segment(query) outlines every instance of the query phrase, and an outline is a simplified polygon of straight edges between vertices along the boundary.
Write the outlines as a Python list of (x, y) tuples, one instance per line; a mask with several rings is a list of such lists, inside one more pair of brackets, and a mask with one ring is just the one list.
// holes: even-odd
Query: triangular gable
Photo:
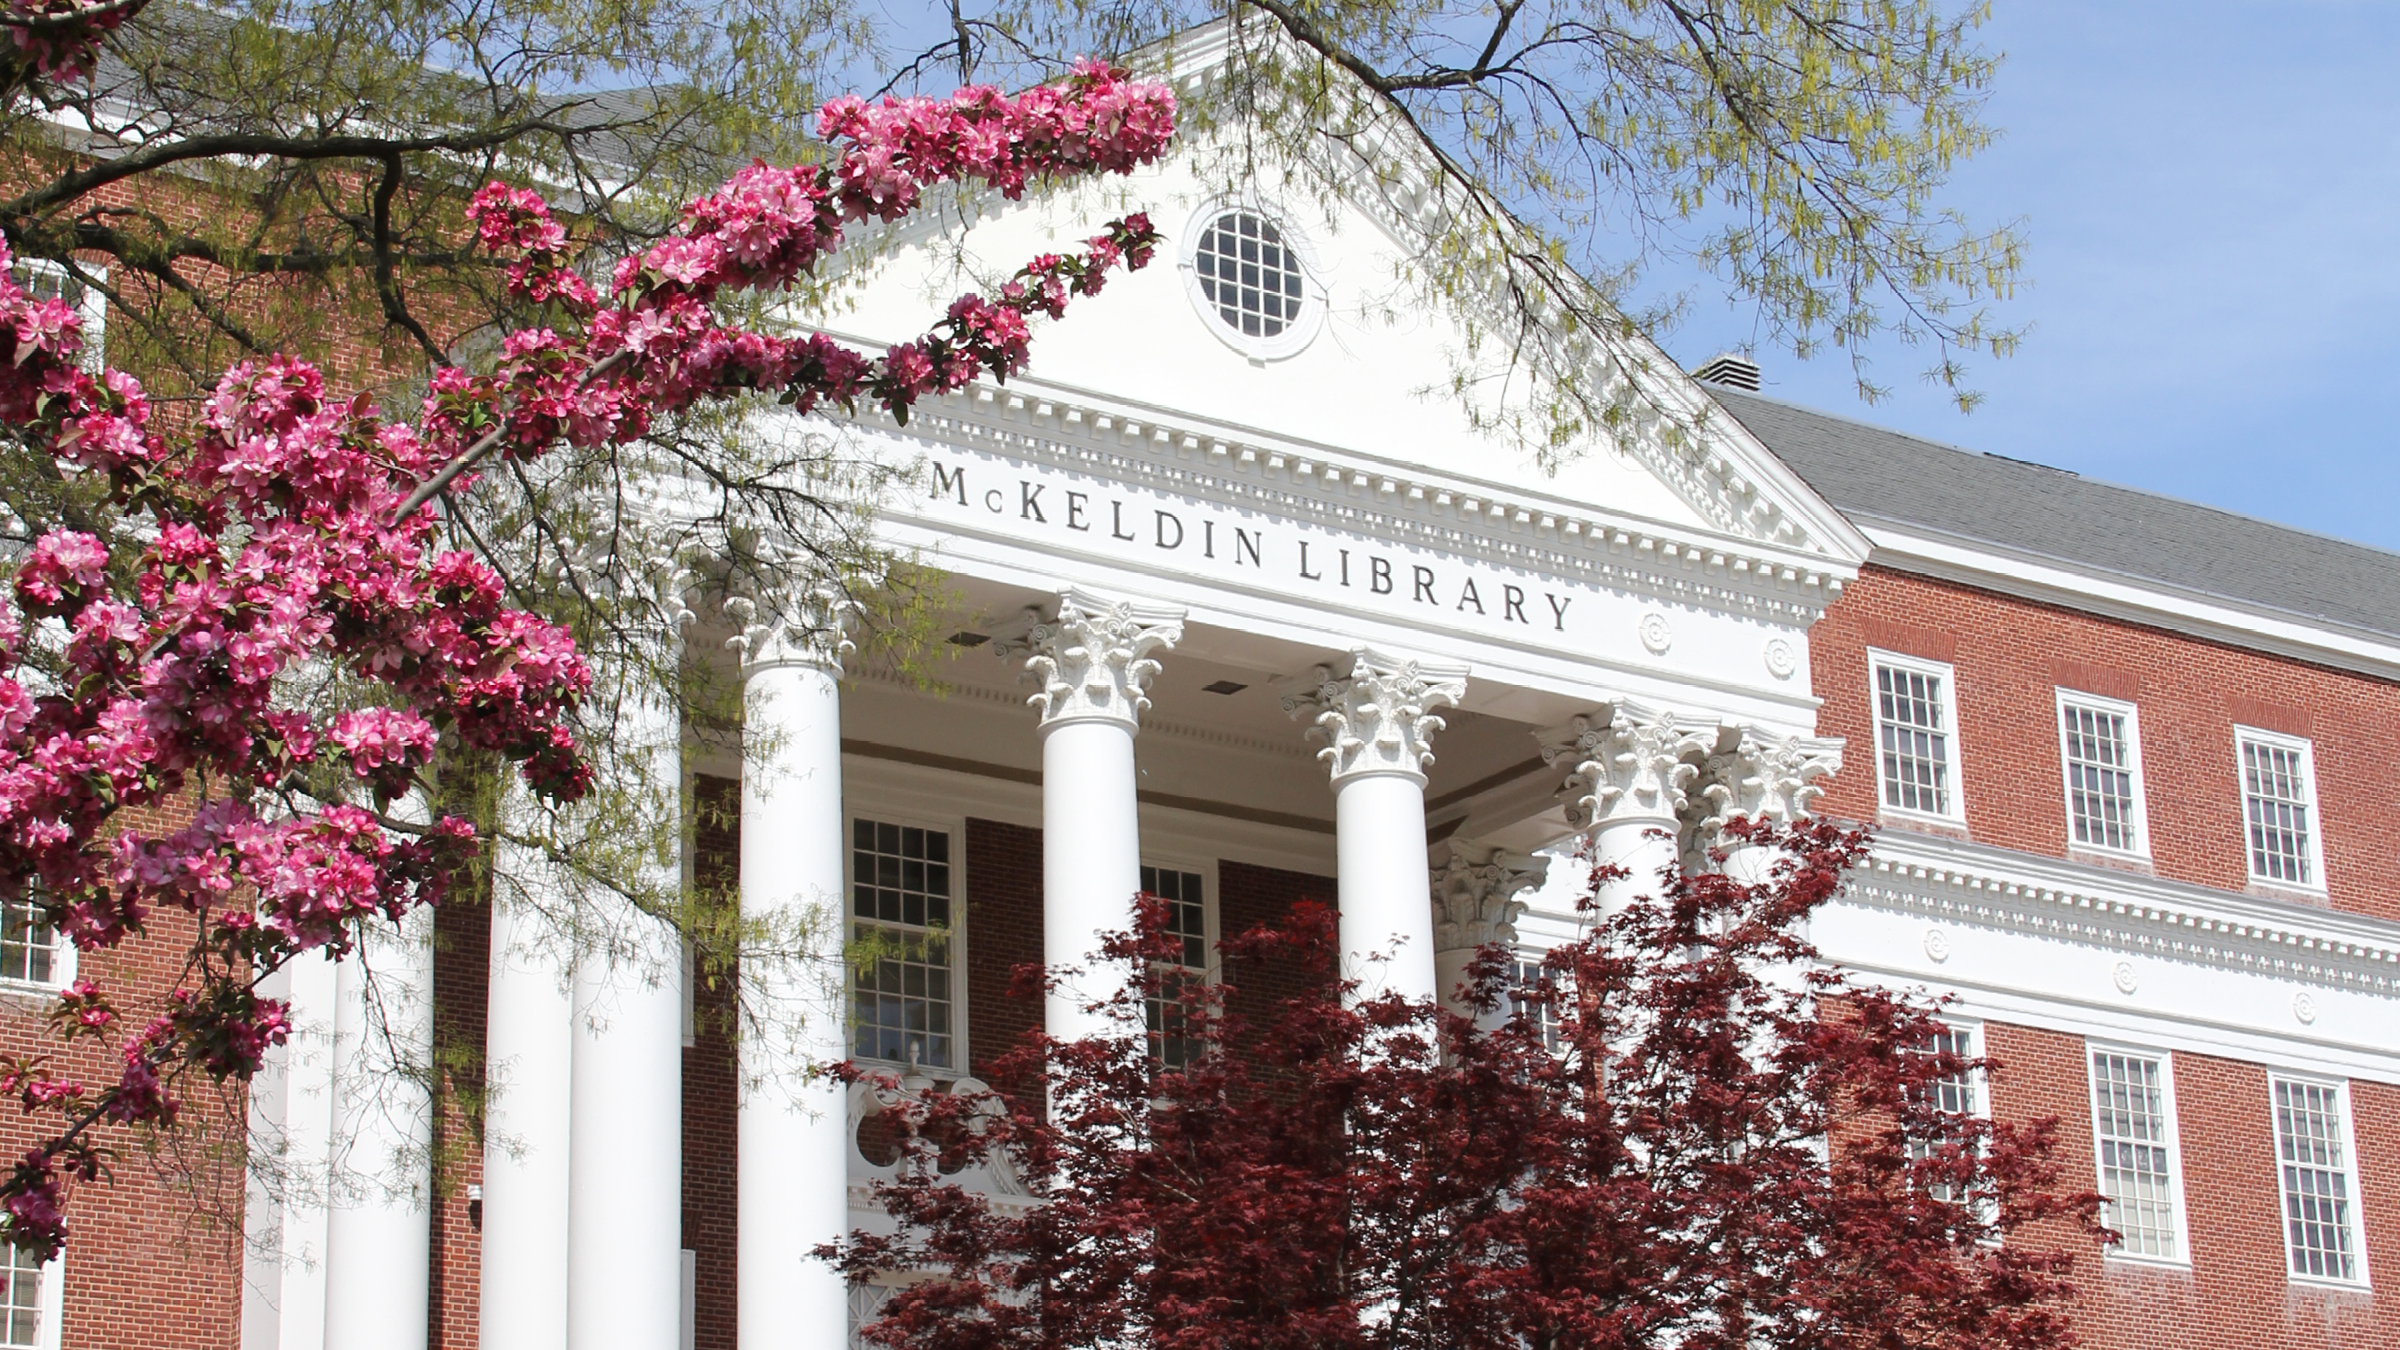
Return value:
[[(1851, 570), (1868, 555), (1865, 538), (1643, 335), (1619, 342), (1617, 366), (1641, 412), (1635, 433), (1618, 441), (1598, 435), (1547, 462), (1496, 431), (1475, 427), (1451, 389), (1468, 363), (1469, 329), (1417, 300), (1395, 214), (1415, 209), (1408, 184), (1431, 165), (1421, 146), (1395, 140), (1382, 152), (1394, 158), (1335, 192), (1279, 192), (1272, 182), (1223, 195), (1193, 163), (1219, 146), (1199, 143), (1132, 177), (1030, 194), (1012, 204), (990, 194), (930, 206), (885, 240), (824, 327), (870, 341), (893, 341), (921, 330), (959, 290), (990, 284), (1036, 253), (1070, 248), (1113, 215), (1144, 208), (1169, 236), (1156, 262), (1039, 329), (1025, 388), (1075, 401), (1105, 401), (1164, 422), (1205, 423), (1231, 434), (1341, 448), (1390, 466), (1625, 521), (1757, 544)], [(1221, 209), (1252, 208), (1283, 229), (1316, 289), (1313, 335), (1287, 351), (1232, 337), (1198, 293), (1190, 250)], [(1226, 24), (1191, 31), (1164, 56), (1179, 86), (1195, 89), (1229, 54)]]

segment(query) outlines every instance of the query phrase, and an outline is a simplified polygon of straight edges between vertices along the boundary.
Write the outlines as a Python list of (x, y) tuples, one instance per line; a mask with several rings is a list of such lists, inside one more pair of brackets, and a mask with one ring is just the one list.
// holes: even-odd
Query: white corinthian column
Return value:
[(740, 974), (745, 1004), (761, 1013), (741, 1034), (744, 1090), (738, 1120), (738, 1343), (753, 1350), (843, 1345), (847, 1338), (847, 1291), (842, 1277), (812, 1252), (848, 1231), (846, 1104), (838, 1082), (821, 1071), (846, 1056), (844, 968), (841, 959), (846, 914), (839, 688), (845, 607), (839, 597), (819, 595), (799, 626), (751, 626), (734, 642), (744, 658), (745, 747), (741, 822), (740, 901), (744, 920), (771, 934), (765, 959), (745, 959)]
[(1109, 1022), (1084, 1008), (1107, 999), (1119, 977), (1094, 968), (1101, 933), (1130, 929), (1140, 876), (1134, 743), (1149, 684), (1160, 668), (1150, 654), (1180, 642), (1184, 609), (1110, 599), (1072, 589), (1063, 593), (1056, 619), (1033, 624), (1023, 638), (1002, 650), (1030, 649), (1027, 666), (1044, 688), (1028, 700), (1040, 713), (1043, 760), (1044, 960), (1051, 969), (1084, 966), (1087, 974), (1050, 992), (1045, 1023), (1049, 1035), (1070, 1039), (1105, 1031)]
[(1336, 678), (1324, 667), (1315, 691), (1285, 697), (1284, 707), (1296, 715), (1312, 712), (1315, 730), (1327, 743), (1318, 757), (1329, 765), (1336, 800), (1339, 930), (1345, 973), (1361, 979), (1360, 996), (1396, 993), (1413, 1000), (1431, 999), (1438, 994), (1424, 798), (1431, 737), (1446, 725), (1433, 709), (1457, 704), (1465, 692), (1469, 667), (1363, 651), (1355, 652), (1348, 676)]
[(1566, 725), (1537, 733), (1544, 761), (1567, 769), (1560, 793), (1569, 822), (1589, 836), (1594, 864), (1622, 868), (1624, 875), (1601, 883), (1596, 897), (1602, 918), (1621, 911), (1639, 897), (1659, 894), (1662, 871), (1678, 864), (1678, 818), (1686, 803), (1686, 785), (1696, 772), (1696, 763), (1715, 743), (1715, 724), (1701, 726), (1630, 700), (1618, 700), (1606, 709), (1575, 717)]
[(421, 1350), (427, 1343), (430, 1278), (432, 989), (432, 910), (419, 907), (394, 926), (371, 920), (361, 925), (359, 948), (335, 966), (336, 1003), (332, 1060), (332, 1152), (326, 1220), (323, 1343), (325, 1350)]
[[(596, 886), (581, 899), (572, 999), (566, 1336), (569, 1350), (650, 1350), (678, 1343), (681, 1319), (682, 1043), (682, 944), (675, 926)], [(629, 842), (648, 853), (642, 886), (657, 904), (675, 904), (685, 882), (684, 762), (680, 691), (670, 678), (660, 687), (628, 689), (620, 707), (615, 754), (630, 762), (648, 761), (644, 817), (654, 834)], [(680, 640), (670, 639), (674, 649), (658, 663), (665, 673), (679, 668)]]
[[(1435, 873), (1433, 881), (1436, 976), (1440, 995), (1463, 1015), (1469, 1010), (1456, 997), (1467, 967), (1482, 947), (1495, 943), (1512, 947), (1516, 940), (1514, 922), (1526, 906), (1517, 896), (1542, 884), (1551, 859), (1530, 856), (1471, 840), (1452, 840), (1448, 846), (1448, 858)], [(1494, 1023), (1506, 1017), (1505, 1004), (1484, 1020)]]
[(1698, 769), (1688, 794), (1696, 819), (1694, 850), (1703, 856), (1714, 848), (1725, 848), (1724, 873), (1748, 886), (1766, 882), (1775, 855), (1772, 849), (1724, 838), (1723, 827), (1737, 816), (1783, 825), (1807, 815), (1809, 804), (1823, 791), (1813, 781), (1839, 769), (1844, 743), (1838, 738), (1785, 735), (1744, 727), (1732, 748), (1708, 756)]

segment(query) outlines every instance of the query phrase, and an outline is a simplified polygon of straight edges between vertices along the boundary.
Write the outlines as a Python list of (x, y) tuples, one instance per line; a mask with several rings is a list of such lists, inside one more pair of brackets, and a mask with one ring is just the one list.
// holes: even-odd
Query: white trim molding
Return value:
[(1957, 998), (1957, 1013), (2165, 1049), (2222, 1056), (2322, 1074), (2400, 1084), (2400, 1050), (2388, 1033), (2400, 1011), (2400, 924), (2291, 901), (2225, 891), (1901, 829), (1880, 834), (1871, 860), (1813, 920), (1813, 934), (1826, 960), (1876, 983), (1919, 986)]
[[(1956, 671), (1952, 664), (1870, 647), (1867, 651), (1869, 708), (1873, 735), (1872, 752), (1879, 817), (1919, 820), (1963, 828), (1966, 824)], [(1912, 675), (1937, 682), (1932, 702), (1942, 725), (1929, 730), (1941, 737), (1941, 782), (1933, 786), (1943, 809), (1932, 811), (1893, 803), (1885, 774), (1887, 755), (1884, 740), (1885, 718), (1880, 683), (1886, 670), (1899, 675)], [(1893, 724), (1909, 731), (1923, 732), (1930, 729), (1910, 724)]]
[[(2362, 1216), (2361, 1167), (2356, 1138), (2350, 1083), (2312, 1074), (2277, 1071), (2269, 1075), (2268, 1123), (2275, 1162), (2278, 1195), (2278, 1238), (2286, 1253), (2285, 1277), (2293, 1284), (2348, 1289), (2371, 1289), (2367, 1234)], [(2338, 1113), (2339, 1142), (2344, 1152), (2339, 1170), (2343, 1186), (2342, 1237), (2355, 1268), (2350, 1276), (2318, 1275), (2294, 1270), (2290, 1228), (2292, 1199), (2283, 1151), (2282, 1106), (2276, 1099), (2278, 1088), (2322, 1089), (2334, 1095)], [(2321, 1163), (2320, 1170), (2336, 1170)]]
[(2174, 1080), (2174, 1052), (2163, 1048), (2089, 1037), (2084, 1044), (2084, 1073), (2087, 1080), (2087, 1103), (2092, 1119), (2095, 1190), (2105, 1198), (2108, 1194), (2106, 1172), (2101, 1156), (2100, 1085), (2093, 1063), (2097, 1056), (2107, 1055), (2156, 1064), (2159, 1077), (2160, 1115), (2167, 1174), (2168, 1203), (2172, 1228), (2173, 1254), (2158, 1254), (2127, 1251), (2121, 1244), (2103, 1247), (2103, 1258), (2110, 1262), (2188, 1270), (2192, 1264), (2185, 1179)]
[[(2327, 893), (2323, 844), (2324, 823), (2311, 740), (2237, 723), (2234, 727), (2234, 766), (2241, 809), (2242, 848), (2247, 878), (2253, 886), (2291, 891), (2314, 896)], [(2305, 838), (2306, 856), (2299, 860), (2308, 868), (2306, 877), (2296, 879), (2263, 874), (2257, 867), (2259, 852), (2251, 835), (2249, 767), (2252, 746), (2271, 753), (2280, 752), (2295, 756), (2302, 799), (2269, 798), (2297, 805), (2305, 812), (2299, 827)]]
[[(2065, 845), (2071, 851), (2146, 861), (2151, 857), (2138, 708), (2134, 703), (2060, 686), (2056, 688), (2054, 715), (2060, 747), (2061, 786), (2067, 832)], [(2077, 838), (2072, 769), (2075, 759), (2069, 744), (2065, 718), (2070, 708), (2122, 719), (2126, 772), (2131, 783), (2128, 823), (2131, 842), (2120, 847)]]

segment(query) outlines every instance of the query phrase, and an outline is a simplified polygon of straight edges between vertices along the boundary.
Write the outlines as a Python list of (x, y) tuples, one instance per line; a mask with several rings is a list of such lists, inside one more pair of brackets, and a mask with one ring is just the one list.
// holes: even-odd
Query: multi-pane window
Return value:
[(1176, 941), (1178, 955), (1172, 966), (1160, 969), (1158, 995), (1147, 999), (1148, 1028), (1157, 1043), (1161, 1066), (1180, 1071), (1198, 1059), (1204, 1046), (1187, 1032), (1184, 1001), (1193, 984), (1207, 979), (1207, 931), (1204, 886), (1202, 874), (1143, 864), (1140, 870), (1142, 891), (1166, 902), (1167, 935)]
[(12, 1350), (32, 1350), (40, 1345), (43, 1264), (21, 1249), (12, 1246), (5, 1248), (6, 1272), (5, 1305), (0, 1307), (0, 1345)]
[[(1542, 957), (1535, 955), (1519, 955), (1512, 964), (1510, 986), (1511, 1009), (1514, 1014), (1531, 1019), (1538, 1030), (1545, 1046), (1555, 1052), (1563, 1046), (1562, 1011), (1556, 1000), (1565, 994), (1562, 972), (1546, 970)], [(1552, 997), (1546, 999), (1535, 996), (1546, 976), (1550, 980)]]
[(2129, 853), (2143, 851), (2136, 715), (2130, 706), (2062, 694), (2059, 703), (2068, 816), (2072, 840), (2077, 845)]
[(855, 1057), (946, 1071), (958, 1067), (951, 928), (953, 882), (948, 832), (863, 819), (854, 821), (852, 869), (853, 935), (860, 951), (852, 966)]
[(2243, 730), (2239, 735), (2244, 810), (2251, 877), (2256, 880), (2308, 887), (2320, 886), (2312, 767), (2307, 742)]
[(104, 368), (106, 304), (103, 293), (91, 289), (57, 262), (41, 259), (19, 259), (12, 269), (12, 279), (34, 300), (59, 299), (78, 312), (81, 323), (81, 344), (78, 363), (86, 370), (96, 374)]
[(2107, 1201), (2106, 1223), (2119, 1234), (2118, 1252), (2134, 1256), (2180, 1260), (2174, 1150), (2165, 1062), (2157, 1056), (2094, 1048), (2091, 1063), (2097, 1159), (2101, 1192)]
[(2289, 1272), (2296, 1276), (2344, 1281), (2359, 1280), (2346, 1115), (2340, 1086), (2278, 1077), (2272, 1083), (2279, 1178), (2283, 1200)]
[(1956, 818), (1955, 751), (1949, 668), (1879, 656), (1873, 661), (1878, 761), (1882, 804), (1889, 809)]
[(46, 985), (54, 983), (57, 946), (55, 931), (41, 918), (39, 910), (30, 898), (0, 901), (0, 979)]
[(1274, 338), (1299, 317), (1306, 295), (1306, 281), (1298, 258), (1280, 229), (1253, 211), (1231, 210), (1222, 213), (1201, 232), (1192, 260), (1201, 292), (1225, 324), (1248, 338)]
[[(1933, 1078), (1926, 1089), (1930, 1105), (1947, 1118), (1980, 1118), (1984, 1109), (1978, 1072), (1971, 1068)], [(1977, 1056), (1978, 1031), (1974, 1027), (1951, 1024), (1936, 1032), (1926, 1049), (1930, 1054), (1951, 1056), (1960, 1061), (1973, 1061)], [(1910, 1142), (1912, 1158), (1927, 1159), (1958, 1130), (1956, 1125), (1947, 1125), (1938, 1136)], [(1945, 1182), (1930, 1185), (1926, 1190), (1935, 1198), (1952, 1203), (1960, 1198), (1958, 1190)]]

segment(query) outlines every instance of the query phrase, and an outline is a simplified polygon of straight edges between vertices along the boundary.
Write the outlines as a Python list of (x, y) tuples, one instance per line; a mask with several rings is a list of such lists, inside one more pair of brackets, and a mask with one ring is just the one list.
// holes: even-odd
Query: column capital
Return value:
[(1839, 769), (1845, 744), (1840, 738), (1788, 735), (1744, 726), (1731, 748), (1711, 753), (1699, 767), (1690, 796), (1698, 815), (1696, 827), (1703, 836), (1712, 836), (1734, 817), (1762, 818), (1782, 825), (1807, 814), (1811, 802), (1824, 790), (1813, 781)]
[(858, 604), (844, 590), (827, 584), (798, 596), (795, 615), (762, 614), (758, 602), (744, 595), (727, 598), (724, 607), (738, 629), (725, 645), (739, 655), (745, 678), (770, 670), (794, 666), (820, 670), (838, 678), (843, 672), (843, 657), (856, 648), (844, 631)]
[(1317, 757), (1329, 765), (1334, 784), (1364, 774), (1399, 774), (1424, 783), (1426, 770), (1434, 761), (1429, 740), (1447, 724), (1433, 709), (1457, 704), (1464, 694), (1470, 667), (1360, 649), (1352, 654), (1348, 676), (1336, 676), (1334, 667), (1320, 666), (1281, 698), (1286, 713), (1312, 718), (1312, 734), (1327, 742)]
[(1098, 720), (1118, 722), (1131, 731), (1138, 731), (1140, 713), (1151, 705), (1146, 691), (1161, 667), (1150, 653), (1170, 649), (1182, 639), (1184, 608), (1103, 597), (1074, 587), (1062, 592), (1055, 617), (1045, 618), (1030, 608), (1016, 632), (1001, 634), (993, 643), (995, 654), (1004, 657), (1027, 651), (1026, 667), (1043, 687), (1026, 701), (1039, 712), (1042, 731), (1070, 721)]
[(1471, 840), (1452, 840), (1448, 846), (1448, 859), (1433, 876), (1433, 894), (1436, 921), (1435, 944), (1436, 951), (1475, 949), (1493, 942), (1514, 943), (1516, 935), (1513, 923), (1526, 906), (1517, 896), (1544, 883), (1551, 859), (1519, 853)]
[(1696, 761), (1714, 746), (1716, 728), (1628, 699), (1618, 699), (1600, 710), (1576, 716), (1566, 724), (1535, 733), (1545, 762), (1567, 768), (1560, 794), (1570, 823), (1581, 831), (1623, 820), (1644, 820), (1672, 829), (1687, 800), (1686, 786), (1698, 771)]

